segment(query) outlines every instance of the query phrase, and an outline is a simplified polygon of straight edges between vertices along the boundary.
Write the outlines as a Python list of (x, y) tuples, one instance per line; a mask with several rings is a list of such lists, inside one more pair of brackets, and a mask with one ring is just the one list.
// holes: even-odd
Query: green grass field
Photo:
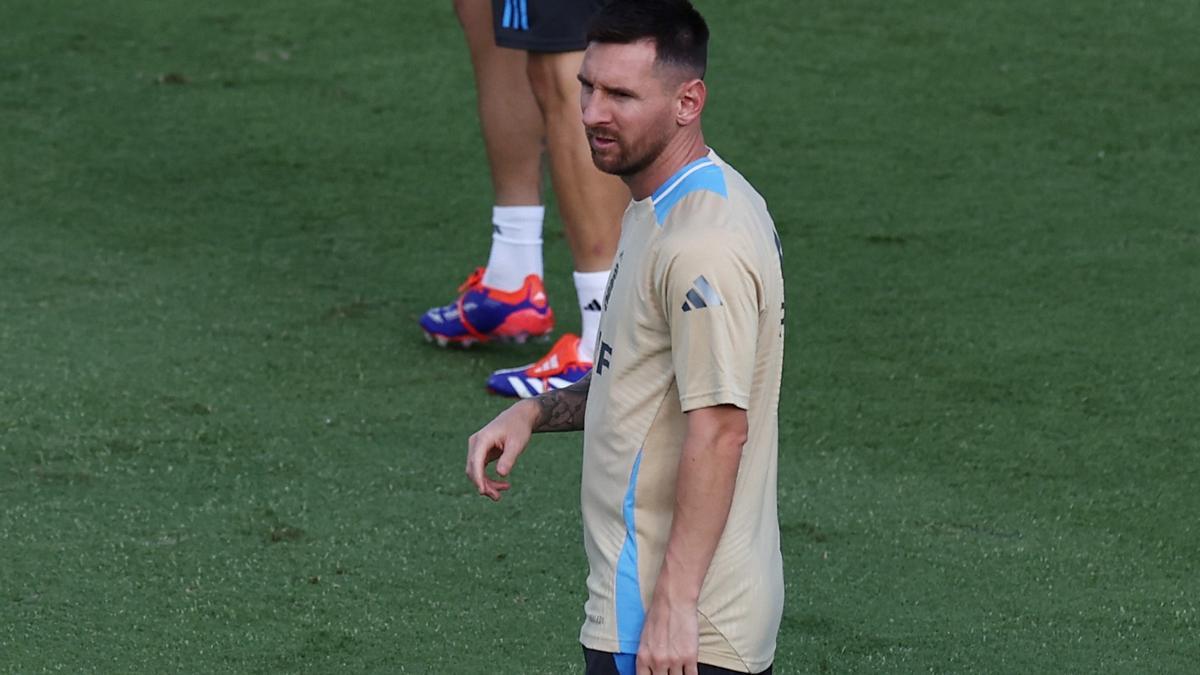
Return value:
[[(5, 1), (0, 30), (0, 673), (576, 673), (585, 568), (577, 515), (579, 436), (542, 437), (522, 461), (511, 496), (497, 506), (475, 495), (462, 473), (466, 436), (506, 404), (482, 392), (488, 371), (533, 360), (544, 344), (446, 353), (422, 342), (414, 321), (487, 256), (490, 197), (466, 53), (448, 2)], [(788, 356), (781, 412), (780, 510), (788, 593), (775, 672), (1186, 673), (1200, 664), (1200, 470), (1200, 164), (1200, 6), (1187, 0), (1038, 2), (699, 0), (713, 28), (707, 139), (767, 197), (784, 242), (789, 296)], [(569, 257), (554, 216), (547, 237), (548, 285), (571, 330)]]

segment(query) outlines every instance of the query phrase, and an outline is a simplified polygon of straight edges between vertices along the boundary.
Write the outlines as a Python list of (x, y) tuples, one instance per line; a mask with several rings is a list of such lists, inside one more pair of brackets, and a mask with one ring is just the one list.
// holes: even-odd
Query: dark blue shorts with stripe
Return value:
[(580, 51), (586, 48), (586, 35), (589, 21), (603, 4), (605, 0), (492, 0), (495, 41), (498, 46), (535, 52), (555, 53), (559, 52)]

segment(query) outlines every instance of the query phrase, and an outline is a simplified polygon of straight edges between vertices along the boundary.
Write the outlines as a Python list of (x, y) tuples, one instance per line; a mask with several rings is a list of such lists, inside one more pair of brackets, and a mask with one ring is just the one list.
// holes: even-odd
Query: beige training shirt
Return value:
[(749, 433), (740, 464), (731, 511), (699, 598), (700, 662), (755, 673), (772, 664), (783, 603), (783, 581), (776, 500), (779, 395), (783, 354), (784, 292), (778, 236), (763, 199), (741, 175), (712, 152), (682, 168), (647, 199), (632, 202), (624, 214), (618, 253), (606, 292), (586, 412), (581, 497), (586, 551), (589, 562), (588, 597), (581, 641), (588, 648), (617, 653), (636, 654), (645, 615), (663, 559), (673, 515), (675, 485), (688, 411), (725, 403), (748, 412)]

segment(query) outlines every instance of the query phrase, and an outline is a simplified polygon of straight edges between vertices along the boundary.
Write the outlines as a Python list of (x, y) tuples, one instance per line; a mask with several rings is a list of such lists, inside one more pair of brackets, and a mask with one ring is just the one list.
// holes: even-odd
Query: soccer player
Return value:
[(515, 404), (469, 438), (466, 472), (480, 493), (496, 501), (510, 486), (508, 478), (534, 432), (584, 430), (581, 497), (585, 547), (589, 563), (588, 596), (581, 635), (587, 674), (653, 675), (771, 672), (783, 601), (783, 581), (776, 499), (779, 393), (783, 354), (784, 291), (779, 240), (763, 199), (744, 178), (707, 147), (701, 127), (708, 34), (704, 21), (687, 0), (613, 0), (594, 18), (581, 71), (583, 120), (596, 166), (625, 180), (634, 199), (625, 212), (616, 261), (604, 296), (599, 342), (592, 371), (575, 385)]
[(623, 183), (593, 167), (580, 118), (578, 70), (582, 59), (587, 22), (603, 0), (456, 0), (455, 8), (466, 35), (475, 74), (480, 118), (495, 194), (492, 243), (487, 265), (469, 276), (453, 303), (428, 310), (419, 321), (427, 337), (442, 346), (454, 344), (465, 346), (494, 339), (521, 340), (550, 333), (555, 321), (543, 285), (542, 233), (544, 212), (540, 190), (543, 137), (548, 152), (551, 178), (575, 268), (573, 276), (582, 317), (581, 335), (563, 335), (546, 355), (533, 364), (497, 371), (488, 378), (487, 387), (498, 394), (526, 397), (575, 382), (590, 370), (600, 315), (600, 300), (616, 248), (621, 212), (630, 197)]

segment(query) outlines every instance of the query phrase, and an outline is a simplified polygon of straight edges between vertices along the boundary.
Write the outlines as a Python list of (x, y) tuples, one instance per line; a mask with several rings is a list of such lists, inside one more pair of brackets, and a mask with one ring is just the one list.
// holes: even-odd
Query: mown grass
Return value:
[[(584, 571), (577, 512), (578, 437), (547, 436), (523, 460), (512, 496), (495, 506), (473, 494), (461, 473), (465, 436), (505, 405), (481, 390), (489, 370), (532, 360), (543, 345), (445, 353), (423, 344), (413, 322), (486, 256), (489, 195), (466, 56), (448, 3), (10, 2), (0, 12), (0, 601), (0, 669), (9, 672), (289, 672), (576, 673)], [(1144, 8), (1120, 3), (786, 2), (700, 3), (714, 29), (707, 138), (767, 196), (784, 242), (789, 295), (789, 348), (781, 415), (780, 513), (789, 588), (776, 672), (1188, 672), (1200, 658), (1196, 534), (1200, 273), (1200, 134), (1196, 6), (1175, 0)], [(553, 215), (546, 248), (550, 294), (568, 308), (570, 261)]]

